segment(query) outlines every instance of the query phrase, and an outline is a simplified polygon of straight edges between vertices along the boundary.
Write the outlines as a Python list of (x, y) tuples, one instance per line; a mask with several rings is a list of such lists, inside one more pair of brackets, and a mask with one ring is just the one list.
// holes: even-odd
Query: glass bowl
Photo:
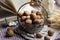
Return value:
[[(33, 2), (28, 2), (24, 4), (18, 9), (17, 16), (17, 18), (19, 26), (17, 30), (20, 32), (19, 30), (20, 30), (26, 33), (33, 34), (41, 31), (44, 26), (46, 23), (48, 15), (46, 10), (41, 4), (41, 2), (39, 2), (39, 6), (31, 6), (30, 3), (35, 3)], [(42, 12), (43, 20), (44, 22), (43, 23), (33, 24), (28, 24), (21, 22), (21, 18), (18, 13), (21, 12), (23, 13), (25, 11), (29, 11), (31, 14), (31, 10), (34, 10)], [(22, 34), (22, 33), (21, 32), (21, 34)]]

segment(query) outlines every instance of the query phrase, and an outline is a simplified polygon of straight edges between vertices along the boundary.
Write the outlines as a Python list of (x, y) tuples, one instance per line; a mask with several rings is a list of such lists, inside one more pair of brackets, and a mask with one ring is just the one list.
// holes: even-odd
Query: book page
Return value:
[[(23, 4), (28, 2), (30, 0), (0, 0), (1, 1), (5, 4), (6, 4), (8, 8), (11, 8), (8, 10), (11, 10), (16, 13), (21, 5), (23, 5)], [(5, 7), (4, 5), (3, 7)]]
[(16, 9), (12, 1), (10, 0), (5, 0), (5, 2), (16, 14)]
[(16, 9), (18, 12), (19, 7), (25, 3), (26, 3), (30, 0), (9, 0), (11, 1), (13, 5)]

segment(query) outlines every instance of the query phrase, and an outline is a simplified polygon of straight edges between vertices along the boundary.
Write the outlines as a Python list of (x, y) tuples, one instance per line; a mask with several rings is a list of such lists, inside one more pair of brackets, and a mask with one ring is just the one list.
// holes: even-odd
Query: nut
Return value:
[(44, 20), (42, 19), (40, 19), (41, 23), (44, 23)]
[(36, 37), (38, 38), (42, 38), (43, 37), (42, 33), (38, 32), (37, 34), (36, 32)]
[(12, 37), (14, 34), (14, 33), (13, 29), (9, 28), (8, 27), (6, 34), (6, 36)]
[(8, 26), (7, 31), (12, 30), (13, 31), (15, 30), (11, 27), (9, 27)]
[(36, 19), (35, 18), (34, 23), (41, 23), (41, 20), (40, 19)]
[(24, 11), (23, 16), (29, 16), (31, 14), (27, 11)]
[(44, 39), (45, 40), (50, 40), (50, 37), (49, 36), (45, 36)]
[(37, 15), (37, 19), (40, 19), (42, 17), (39, 15)]
[(32, 24), (32, 20), (31, 19), (27, 19), (26, 22), (28, 24)]
[(51, 36), (53, 35), (55, 31), (52, 29), (50, 30), (48, 30), (48, 35)]
[(26, 16), (27, 19), (30, 19), (30, 16)]
[(26, 18), (26, 16), (22, 16), (21, 19), (23, 22)]
[(38, 16), (34, 13), (32, 13), (31, 16), (32, 19), (36, 19), (37, 17)]
[(36, 14), (38, 15), (42, 15), (42, 13), (38, 11), (37, 12)]

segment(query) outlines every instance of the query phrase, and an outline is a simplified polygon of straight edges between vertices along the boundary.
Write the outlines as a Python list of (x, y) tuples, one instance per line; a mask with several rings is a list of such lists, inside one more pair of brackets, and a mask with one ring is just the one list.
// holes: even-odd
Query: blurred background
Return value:
[[(15, 16), (16, 15), (12, 13), (4, 10), (0, 8), (0, 18), (2, 18), (11, 16)], [(13, 1), (13, 2), (15, 5), (17, 9), (23, 4), (27, 2), (27, 1), (31, 1), (29, 0), (16, 0), (18, 1), (14, 0)], [(6, 1), (4, 0), (0, 0), (1, 1)], [(18, 5), (17, 6), (17, 4), (18, 4)]]

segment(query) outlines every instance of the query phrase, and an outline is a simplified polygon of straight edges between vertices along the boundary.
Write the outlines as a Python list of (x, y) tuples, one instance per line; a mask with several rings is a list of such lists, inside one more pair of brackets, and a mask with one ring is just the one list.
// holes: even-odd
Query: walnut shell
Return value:
[(27, 19), (26, 22), (28, 24), (32, 24), (32, 20), (31, 19)]
[(30, 16), (26, 16), (27, 19), (30, 19)]
[(32, 19), (36, 19), (37, 17), (37, 15), (33, 13), (32, 12), (31, 17)]
[(53, 35), (55, 31), (52, 29), (50, 30), (48, 30), (48, 35), (51, 36)]
[(10, 37), (12, 37), (14, 35), (14, 31), (12, 30), (10, 30), (6, 32), (6, 35)]
[(30, 15), (29, 11), (24, 11), (23, 16), (29, 16)]
[(38, 10), (36, 14), (41, 16), (43, 14), (40, 12)]
[(13, 31), (15, 30), (11, 27), (9, 27), (8, 26), (7, 31), (12, 30)]
[(35, 18), (34, 23), (41, 23), (41, 20), (40, 19), (36, 19)]
[(39, 33), (36, 33), (36, 37), (38, 38), (42, 38), (43, 36), (41, 32), (37, 32)]
[(45, 40), (50, 40), (50, 37), (49, 36), (45, 36), (44, 39)]
[(26, 18), (26, 16), (22, 16), (21, 19), (21, 21), (24, 21)]
[(41, 16), (39, 15), (37, 15), (37, 19), (41, 19)]
[(44, 20), (42, 19), (40, 19), (41, 23), (44, 23)]

